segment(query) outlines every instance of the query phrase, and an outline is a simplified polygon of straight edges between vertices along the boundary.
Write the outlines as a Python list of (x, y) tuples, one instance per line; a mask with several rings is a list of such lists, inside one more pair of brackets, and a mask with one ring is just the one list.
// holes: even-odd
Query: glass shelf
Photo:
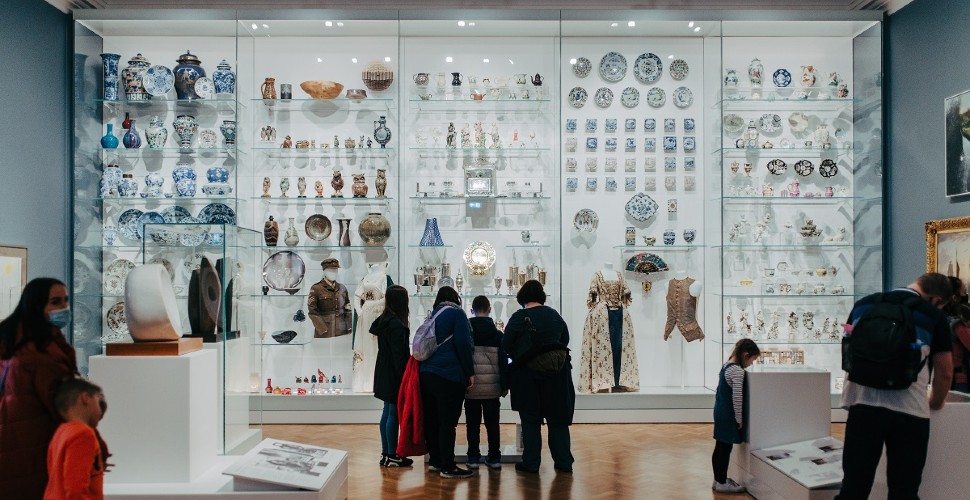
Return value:
[(256, 344), (265, 347), (274, 347), (297, 346), (303, 346), (311, 344), (312, 340), (306, 340), (294, 339), (286, 343), (282, 343), (274, 341), (270, 342), (272, 339), (271, 335), (267, 334), (267, 339), (262, 341)]
[(244, 104), (233, 97), (219, 97), (212, 99), (182, 99), (163, 97), (153, 97), (149, 100), (134, 101), (132, 100), (115, 100), (95, 99), (94, 102), (99, 103), (108, 108), (126, 108), (126, 110), (149, 109), (153, 111), (160, 108), (169, 109), (173, 104), (176, 109), (187, 109), (214, 108), (218, 110), (234, 111), (237, 107), (241, 108), (245, 108)]
[(106, 156), (114, 156), (120, 158), (178, 158), (183, 156), (209, 158), (210, 157), (236, 157), (244, 153), (243, 151), (235, 148), (182, 148), (178, 147), (170, 148), (149, 148), (145, 147), (141, 148), (129, 149), (120, 147), (118, 148), (100, 148), (102, 153)]
[[(459, 295), (464, 298), (473, 298), (480, 295), (490, 299), (509, 299), (516, 300), (516, 294), (508, 294), (504, 293), (500, 294), (488, 293), (480, 293), (464, 292)], [(437, 297), (437, 293), (430, 294), (426, 293), (417, 293), (409, 295), (412, 297), (419, 298), (429, 298), (433, 299)], [(550, 294), (546, 294), (546, 297), (554, 297)], [(518, 287), (518, 285), (514, 283), (513, 287)], [(503, 280), (503, 288), (505, 288)]]
[(235, 197), (229, 195), (223, 196), (213, 196), (201, 195), (203, 196), (185, 197), (174, 196), (170, 197), (137, 197), (79, 198), (79, 200), (95, 202), (100, 202), (106, 204), (138, 205), (153, 204), (173, 204), (196, 203), (206, 203), (232, 201), (236, 201)]
[(362, 251), (372, 250), (395, 249), (396, 247), (392, 245), (377, 246), (355, 245), (348, 246), (334, 245), (290, 246), (280, 245), (278, 246), (259, 246), (258, 248), (265, 250), (285, 250), (295, 251), (335, 250)]
[(313, 149), (309, 148), (284, 148), (259, 145), (261, 146), (252, 148), (255, 153), (266, 158), (389, 158), (393, 156), (394, 152), (394, 148), (382, 148), (376, 147), (366, 148), (317, 148)]
[[(836, 346), (841, 344), (841, 340), (829, 339), (812, 340), (808, 339), (801, 339), (789, 341), (783, 341), (779, 339), (773, 339), (769, 340), (763, 339), (756, 339), (757, 345), (762, 346), (769, 345), (773, 346), (788, 345), (831, 345)], [(732, 335), (723, 342), (714, 338), (709, 339), (719, 344), (728, 344), (732, 345), (743, 337)]]
[[(790, 95), (779, 95), (776, 88), (766, 87), (761, 91), (759, 96), (750, 89), (740, 89), (735, 92), (724, 92), (721, 98), (716, 102), (715, 106), (727, 110), (750, 109), (755, 110), (769, 108), (793, 109), (838, 110), (850, 106), (859, 100), (852, 97), (845, 98), (819, 97), (819, 91), (824, 89), (817, 87), (806, 89), (794, 87), (789, 87)], [(796, 98), (795, 94), (806, 90), (810, 95), (802, 98)]]
[(720, 296), (726, 299), (751, 298), (759, 298), (789, 300), (817, 300), (833, 298), (852, 298), (865, 296), (867, 294), (848, 294), (850, 293), (836, 294), (827, 293), (821, 294), (806, 293), (800, 294), (792, 293), (786, 294), (742, 293), (720, 292), (713, 292), (714, 295)]
[(455, 245), (442, 245), (432, 246), (412, 244), (413, 245), (407, 245), (408, 248), (432, 249), (451, 248), (455, 247), (453, 246)]
[(534, 113), (540, 111), (542, 107), (550, 103), (552, 99), (490, 99), (486, 96), (484, 100), (475, 100), (470, 98), (450, 99), (410, 99), (411, 107), (421, 111), (438, 111), (442, 112), (455, 111), (493, 111)]
[(310, 295), (307, 293), (301, 293), (289, 294), (284, 292), (276, 291), (271, 290), (268, 294), (257, 293), (249, 294), (242, 294), (241, 296), (255, 297), (266, 298), (304, 298)]
[(508, 196), (422, 196), (412, 195), (408, 198), (421, 202), (427, 202), (454, 203), (468, 201), (483, 201), (506, 202), (516, 203), (517, 202), (527, 202), (553, 199), (549, 196), (518, 196), (514, 197)]
[(696, 249), (703, 249), (705, 245), (697, 243), (699, 244), (679, 245), (666, 245), (662, 244), (656, 245), (616, 245), (612, 248), (634, 251), (654, 250), (659, 251), (665, 250), (680, 251), (688, 251)]
[(383, 198), (366, 198), (344, 197), (324, 197), (320, 198), (312, 197), (306, 197), (302, 198), (296, 197), (281, 198), (277, 197), (252, 197), (251, 200), (261, 201), (266, 204), (281, 205), (335, 204), (357, 204), (361, 205), (376, 204), (390, 204), (393, 199), (389, 197)]
[(332, 108), (344, 110), (389, 110), (394, 102), (393, 98), (374, 98), (370, 97), (363, 99), (350, 99), (338, 97), (333, 99), (316, 99), (312, 98), (292, 99), (251, 99), (255, 106), (264, 110), (273, 111), (300, 111), (305, 109)]
[(863, 248), (863, 245), (854, 245), (850, 243), (826, 243), (824, 244), (803, 244), (799, 245), (793, 244), (789, 245), (771, 244), (732, 244), (718, 245), (713, 248), (722, 248), (727, 251), (764, 250), (788, 250), (792, 251), (807, 250), (836, 250), (858, 248)]
[(549, 248), (553, 245), (545, 243), (522, 243), (520, 244), (514, 244), (504, 245), (505, 248)]
[(714, 150), (713, 153), (722, 155), (728, 158), (739, 158), (751, 156), (794, 157), (837, 157), (848, 156), (854, 151), (850, 149), (832, 147), (827, 149), (821, 148), (785, 148), (781, 147), (765, 148), (747, 148), (725, 147)]
[(438, 158), (468, 156), (488, 156), (510, 158), (538, 158), (545, 152), (552, 151), (551, 148), (517, 148), (513, 147), (493, 148), (459, 148), (437, 147), (410, 147), (409, 150), (416, 153), (422, 158)]
[(765, 204), (813, 204), (836, 203), (845, 203), (855, 201), (875, 200), (873, 198), (869, 198), (853, 196), (816, 196), (806, 197), (802, 196), (798, 197), (764, 196), (725, 196), (720, 199), (729, 204), (748, 204), (752, 203)]

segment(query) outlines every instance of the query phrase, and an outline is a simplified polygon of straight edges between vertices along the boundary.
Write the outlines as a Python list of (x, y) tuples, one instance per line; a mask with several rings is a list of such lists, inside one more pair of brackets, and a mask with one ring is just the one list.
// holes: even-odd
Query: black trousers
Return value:
[(424, 416), (424, 430), (426, 443), (430, 457), (429, 464), (438, 467), (443, 470), (451, 470), (456, 467), (454, 452), (456, 437), (456, 427), (461, 414), (465, 391), (465, 387), (461, 385), (431, 373), (420, 373), (420, 382)]
[(712, 455), (712, 463), (714, 478), (717, 483), (724, 483), (727, 479), (730, 458), (733, 447), (732, 443), (716, 440), (715, 448)]
[(468, 446), (467, 456), (470, 462), (481, 457), (480, 442), (480, 426), (483, 416), (487, 434), (488, 446), (488, 460), (495, 461), (501, 459), (500, 422), (500, 399), (466, 399), (464, 404), (466, 420), (466, 434)]
[(882, 408), (863, 405), (855, 405), (850, 408), (846, 428), (843, 461), (844, 477), (840, 493), (836, 498), (843, 500), (868, 500), (875, 474), (885, 444), (887, 459), (887, 470), (888, 500), (908, 500), (917, 499), (922, 473), (926, 459), (929, 434), (929, 420)]

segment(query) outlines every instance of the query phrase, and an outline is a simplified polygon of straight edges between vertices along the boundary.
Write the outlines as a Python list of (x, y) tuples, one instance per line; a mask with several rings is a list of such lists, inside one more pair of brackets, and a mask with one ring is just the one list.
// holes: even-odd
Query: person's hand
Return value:
[(931, 410), (937, 411), (943, 408), (945, 402), (945, 398), (935, 398), (931, 396), (929, 399), (929, 406)]
[(743, 423), (738, 423), (737, 426), (739, 430), (742, 430), (743, 428)]
[(475, 376), (470, 376), (469, 379), (469, 384), (466, 389), (466, 391), (471, 389), (474, 385)]
[(501, 394), (501, 397), (506, 397), (508, 395), (509, 391), (508, 389), (504, 389)]

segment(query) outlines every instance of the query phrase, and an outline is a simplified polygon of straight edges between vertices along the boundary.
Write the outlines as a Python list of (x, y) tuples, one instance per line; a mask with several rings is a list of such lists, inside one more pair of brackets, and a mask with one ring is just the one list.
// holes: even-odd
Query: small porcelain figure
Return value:
[(344, 186), (344, 182), (340, 171), (333, 171), (333, 177), (331, 183), (331, 187), (335, 190), (331, 197), (336, 198), (343, 198), (341, 191)]
[(492, 124), (490, 135), (492, 142), (492, 148), (494, 149), (501, 148), (501, 141), (498, 126), (495, 122)]
[(314, 188), (316, 192), (316, 198), (323, 198), (323, 185), (322, 181), (318, 179), (319, 180), (316, 180), (314, 184)]
[(727, 332), (729, 335), (733, 335), (737, 333), (737, 327), (734, 321), (732, 313), (728, 312), (726, 319), (727, 328)]
[(368, 187), (365, 180), (365, 175), (361, 173), (362, 174), (354, 174), (353, 177), (352, 192), (354, 198), (365, 198), (368, 192)]
[(333, 143), (333, 147), (336, 149), (340, 147), (340, 144), (338, 135), (335, 134), (334, 137)]
[(298, 187), (298, 198), (306, 198), (305, 190), (307, 186), (305, 177), (301, 176), (298, 179), (297, 189)]
[(375, 186), (378, 199), (379, 198), (384, 198), (387, 184), (386, 169), (377, 169), (377, 177), (375, 181)]
[(484, 149), (486, 140), (484, 131), (481, 122), (476, 122), (474, 126), (475, 130), (475, 135), (476, 147), (480, 149)]
[(290, 186), (290, 182), (288, 177), (283, 177), (280, 182), (281, 198), (288, 198), (287, 192)]
[(792, 311), (788, 316), (789, 332), (789, 336), (793, 338), (797, 336), (798, 330), (798, 318), (796, 312)]
[(262, 193), (261, 197), (265, 198), (269, 198), (270, 196), (269, 191), (271, 187), (271, 182), (269, 177), (264, 177), (262, 184), (263, 193)]
[(812, 64), (807, 66), (802, 66), (802, 72), (801, 83), (803, 87), (810, 87), (814, 86), (817, 80), (817, 72)]
[(468, 148), (472, 146), (470, 128), (467, 122), (461, 130), (461, 148)]
[(292, 148), (293, 146), (291, 136), (287, 135), (284, 139), (283, 143), (281, 144), (281, 148)]
[(456, 143), (456, 130), (453, 122), (449, 122), (446, 140), (446, 144), (448, 148), (456, 148), (457, 144)]
[(767, 335), (768, 339), (777, 339), (779, 335), (779, 330), (780, 314), (776, 311), (771, 314), (771, 320)]

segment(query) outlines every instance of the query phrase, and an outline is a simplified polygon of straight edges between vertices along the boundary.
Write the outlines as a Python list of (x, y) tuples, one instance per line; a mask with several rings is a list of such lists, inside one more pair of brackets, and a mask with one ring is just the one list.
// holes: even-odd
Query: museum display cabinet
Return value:
[[(76, 12), (74, 292), (86, 311), (75, 325), (74, 342), (84, 359), (118, 336), (105, 320), (118, 299), (105, 291), (117, 281), (116, 259), (148, 263), (161, 253), (138, 245), (146, 223), (219, 224), (246, 229), (234, 292), (252, 320), (239, 323), (246, 368), (230, 378), (277, 410), (280, 422), (303, 410), (311, 421), (364, 421), (379, 408), (370, 394), (376, 342), (368, 330), (388, 284), (400, 284), (409, 291), (412, 327), (425, 318), (441, 285), (455, 286), (467, 307), (477, 294), (490, 298), (495, 319), (504, 322), (516, 309), (515, 292), (528, 279), (538, 279), (567, 323), (581, 410), (623, 410), (621, 419), (696, 418), (709, 402), (719, 369), (739, 337), (752, 337), (765, 349), (761, 362), (805, 364), (830, 371), (833, 395), (841, 389), (839, 328), (857, 297), (882, 289), (882, 18), (865, 13), (811, 13), (526, 10), (522, 11), (242, 10), (153, 13), (97, 11)], [(106, 95), (105, 80), (118, 92)]]

